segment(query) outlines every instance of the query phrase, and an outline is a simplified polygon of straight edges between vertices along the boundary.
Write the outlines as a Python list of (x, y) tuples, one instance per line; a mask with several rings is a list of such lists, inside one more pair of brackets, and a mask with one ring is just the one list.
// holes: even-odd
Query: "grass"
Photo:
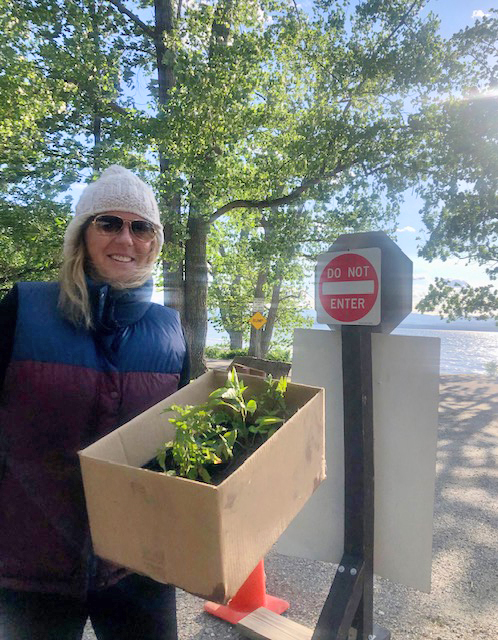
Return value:
[[(226, 344), (209, 345), (205, 349), (205, 356), (209, 358), (218, 359), (232, 359), (237, 356), (248, 356), (248, 349), (232, 349)], [(265, 359), (276, 361), (291, 362), (292, 357), (291, 348), (279, 345), (276, 345), (271, 348)]]

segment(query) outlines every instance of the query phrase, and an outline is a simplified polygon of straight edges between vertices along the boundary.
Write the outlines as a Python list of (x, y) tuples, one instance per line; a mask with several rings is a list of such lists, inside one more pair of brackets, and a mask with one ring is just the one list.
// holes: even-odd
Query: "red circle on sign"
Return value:
[(331, 317), (340, 322), (355, 322), (365, 317), (372, 309), (377, 299), (379, 288), (377, 274), (372, 264), (362, 255), (349, 252), (335, 257), (326, 265), (320, 277), (318, 293), (323, 308)]

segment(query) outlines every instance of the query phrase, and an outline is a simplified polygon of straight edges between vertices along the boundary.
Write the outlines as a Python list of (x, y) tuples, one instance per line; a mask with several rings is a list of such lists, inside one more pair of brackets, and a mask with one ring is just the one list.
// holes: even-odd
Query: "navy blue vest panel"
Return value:
[(18, 283), (19, 302), (16, 332), (22, 333), (22, 339), (15, 340), (12, 360), (30, 360), (82, 366), (101, 371), (142, 371), (160, 373), (178, 373), (182, 368), (185, 355), (185, 343), (177, 311), (151, 303), (148, 309), (138, 322), (116, 330), (109, 335), (92, 333), (74, 327), (59, 314), (55, 314), (59, 292), (58, 283)]

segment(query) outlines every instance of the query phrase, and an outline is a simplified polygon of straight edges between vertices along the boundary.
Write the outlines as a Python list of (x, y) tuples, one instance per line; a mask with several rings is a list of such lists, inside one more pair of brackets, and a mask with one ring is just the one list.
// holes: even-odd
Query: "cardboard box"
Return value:
[[(325, 477), (324, 436), (324, 390), (319, 388), (289, 383), (286, 396), (288, 406), (298, 410), (274, 435), (218, 486), (211, 485), (141, 469), (155, 454), (159, 447), (174, 436), (174, 427), (168, 420), (174, 414), (163, 411), (172, 404), (198, 404), (207, 400), (209, 393), (225, 383), (227, 372), (211, 371), (85, 449), (79, 452), (93, 544), (97, 555), (164, 583), (170, 583), (209, 600), (225, 603), (233, 596)], [(246, 396), (259, 390), (264, 383), (260, 378), (243, 375), (241, 377), (249, 387)]]

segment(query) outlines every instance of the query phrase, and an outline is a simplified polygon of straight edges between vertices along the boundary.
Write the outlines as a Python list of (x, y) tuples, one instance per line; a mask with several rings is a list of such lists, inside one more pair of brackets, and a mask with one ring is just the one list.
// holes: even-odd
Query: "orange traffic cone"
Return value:
[(262, 559), (250, 575), (227, 605), (221, 605), (207, 600), (204, 605), (204, 609), (209, 613), (225, 620), (233, 624), (237, 624), (240, 620), (255, 610), (261, 607), (267, 608), (275, 613), (280, 614), (287, 610), (290, 606), (288, 602), (282, 599), (266, 594), (266, 584), (264, 568), (264, 562)]

